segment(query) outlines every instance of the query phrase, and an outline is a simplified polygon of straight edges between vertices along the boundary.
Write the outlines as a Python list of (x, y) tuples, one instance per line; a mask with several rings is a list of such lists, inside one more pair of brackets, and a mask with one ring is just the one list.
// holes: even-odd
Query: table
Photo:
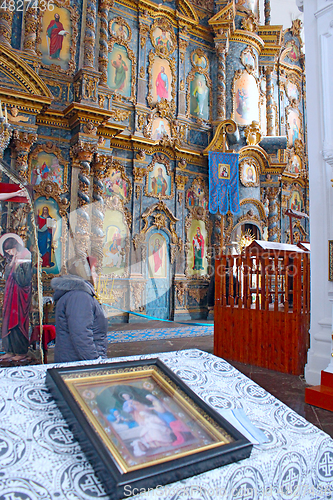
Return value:
[[(217, 410), (243, 408), (250, 421), (267, 435), (268, 443), (253, 446), (250, 458), (168, 485), (137, 495), (135, 499), (180, 500), (262, 500), (275, 499), (323, 500), (333, 497), (333, 440), (326, 434), (311, 424), (222, 359), (202, 351), (192, 349), (182, 351), (107, 360), (107, 362), (158, 357), (181, 378), (205, 401)], [(37, 365), (31, 366), (0, 369), (1, 384), (0, 389), (0, 499), (21, 498), (28, 500), (79, 500), (106, 499), (103, 488), (67, 426), (45, 385), (45, 373), (47, 368), (61, 365)]]

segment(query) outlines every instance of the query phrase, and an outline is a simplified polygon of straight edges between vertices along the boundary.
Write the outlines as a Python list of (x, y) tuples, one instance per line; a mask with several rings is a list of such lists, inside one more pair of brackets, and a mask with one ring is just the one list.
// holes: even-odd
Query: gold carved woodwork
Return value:
[(291, 30), (293, 37), (300, 37), (300, 35), (302, 27), (302, 22), (300, 19), (296, 19), (292, 21), (292, 26)]
[(26, 10), (24, 16), (24, 33), (23, 50), (32, 54), (36, 54), (36, 36), (38, 24), (37, 9), (29, 6)]
[(178, 166), (181, 170), (185, 170), (187, 166), (187, 163), (185, 159), (183, 158), (178, 162)]
[(23, 115), (19, 115), (19, 109), (15, 106), (9, 109), (10, 116), (8, 117), (10, 122), (27, 122), (29, 121), (29, 117)]
[(132, 187), (131, 182), (127, 175), (126, 176), (125, 168), (120, 162), (116, 160), (112, 160), (112, 161), (108, 163), (107, 168), (104, 174), (104, 182), (109, 177), (116, 171), (120, 173), (121, 178), (126, 184), (127, 189), (127, 193), (126, 197), (122, 198), (120, 198), (115, 192), (115, 197), (119, 199), (122, 205), (122, 206), (130, 201), (132, 194)]
[(97, 133), (97, 127), (95, 126), (93, 122), (90, 121), (83, 125), (83, 131), (85, 134), (92, 135), (96, 135)]
[(255, 121), (252, 121), (252, 123), (246, 127), (244, 132), (246, 137), (247, 145), (252, 146), (253, 146), (257, 145), (260, 141), (262, 137), (261, 131), (260, 130), (260, 126), (259, 122)]
[(145, 70), (143, 66), (141, 66), (139, 74), (139, 76), (141, 79), (145, 79)]
[(181, 205), (183, 201), (184, 196), (184, 192), (183, 191), (179, 191), (178, 194), (178, 204), (180, 204)]
[(185, 282), (176, 282), (175, 286), (176, 290), (177, 299), (181, 307), (183, 307), (184, 303), (185, 293), (188, 287), (187, 283)]
[(7, 230), (7, 232), (12, 232), (17, 234), (26, 242), (28, 238), (28, 215), (30, 212), (30, 207), (28, 204), (24, 204), (15, 209), (11, 211), (10, 226)]
[[(13, 14), (14, 10), (8, 10), (5, 5), (4, 9), (0, 9), (0, 42), (10, 48), (11, 48), (12, 27), (13, 23)], [(15, 2), (14, 4), (14, 8), (15, 10)]]
[(128, 119), (131, 113), (131, 111), (126, 110), (122, 110), (118, 108), (117, 108), (110, 110), (111, 116), (111, 118), (115, 121), (119, 122), (124, 121)]
[(141, 23), (139, 25), (140, 41), (140, 45), (142, 50), (145, 46), (147, 41), (147, 36), (150, 30), (150, 27), (145, 24)]
[(37, 135), (33, 133), (24, 132), (14, 129), (12, 137), (12, 148), (14, 152), (15, 156), (15, 169), (19, 172), (21, 176), (28, 180), (27, 178), (28, 168), (28, 155), (33, 144), (37, 139)]
[(202, 288), (200, 288), (188, 287), (188, 295), (194, 299), (198, 304), (203, 301), (203, 300), (206, 296), (208, 292), (208, 287)]
[(242, 28), (246, 31), (253, 33), (255, 33), (258, 29), (258, 20), (256, 16), (252, 13), (251, 14), (249, 13), (246, 17), (242, 19)]
[[(175, 228), (176, 222), (179, 221), (163, 201), (160, 200), (159, 202), (155, 203), (146, 209), (142, 215), (142, 218), (144, 222), (144, 226), (139, 235), (136, 235), (135, 240), (135, 245), (140, 244), (142, 240), (145, 241), (145, 235), (148, 229), (149, 225), (149, 217), (154, 216), (154, 221), (151, 225), (151, 227), (154, 227), (156, 218), (153, 214), (156, 210), (159, 213), (163, 212), (165, 214), (166, 218), (163, 219), (163, 223), (165, 220), (165, 226), (162, 227), (170, 234), (171, 238), (171, 243), (179, 246), (183, 244), (182, 243), (181, 239), (177, 234)], [(162, 221), (161, 217), (157, 218), (158, 224)], [(167, 218), (169, 221), (169, 230), (167, 227)]]
[(142, 298), (143, 292), (145, 288), (145, 283), (143, 282), (138, 282), (134, 283), (130, 283), (131, 295), (131, 310), (143, 310), (142, 307), (144, 306), (142, 306), (144, 302)]
[[(71, 26), (72, 34), (71, 32), (70, 55), (70, 59), (68, 62), (68, 70), (63, 70), (58, 64), (54, 64), (48, 65), (42, 63), (42, 68), (46, 69), (53, 75), (59, 75), (63, 74), (72, 75), (75, 71), (75, 60), (77, 44), (77, 40), (79, 40), (78, 30), (79, 22), (79, 15), (78, 10), (75, 4), (72, 7), (71, 0), (53, 0), (54, 5), (59, 8), (64, 8), (68, 10), (70, 14)], [(38, 49), (38, 45), (41, 44), (42, 37), (46, 36), (46, 33), (43, 33), (42, 24), (43, 17), (46, 12), (39, 9), (38, 19), (37, 42), (37, 55), (42, 56), (42, 52)]]
[(134, 182), (137, 183), (142, 184), (143, 182), (144, 177), (147, 171), (145, 167), (134, 167), (133, 170)]
[(28, 179), (30, 183), (32, 168), (32, 164), (33, 160), (37, 160), (38, 156), (41, 152), (48, 154), (53, 154), (58, 160), (60, 166), (63, 167), (63, 180), (62, 187), (59, 187), (59, 185), (50, 181), (51, 183), (57, 185), (61, 193), (66, 193), (68, 190), (68, 161), (62, 156), (62, 151), (54, 142), (48, 141), (42, 144), (38, 144), (30, 154), (29, 156)]
[[(164, 155), (159, 154), (155, 154), (151, 162), (148, 166), (146, 170), (146, 175), (145, 194), (146, 196), (153, 197), (161, 199), (172, 199), (174, 195), (174, 176), (171, 170), (170, 162), (168, 158)], [(158, 193), (160, 194), (155, 194), (149, 191), (149, 173), (153, 171), (157, 163), (164, 165), (168, 176), (170, 177), (170, 193), (169, 195)]]
[(176, 175), (175, 179), (176, 183), (177, 190), (185, 191), (185, 186), (188, 180), (188, 177), (186, 176), (180, 175)]
[(229, 120), (224, 120), (218, 124), (214, 136), (212, 140), (208, 146), (203, 152), (203, 154), (208, 155), (208, 152), (217, 150), (224, 151), (226, 150), (226, 140), (227, 134), (232, 134), (236, 132), (237, 126), (234, 120), (228, 119)]

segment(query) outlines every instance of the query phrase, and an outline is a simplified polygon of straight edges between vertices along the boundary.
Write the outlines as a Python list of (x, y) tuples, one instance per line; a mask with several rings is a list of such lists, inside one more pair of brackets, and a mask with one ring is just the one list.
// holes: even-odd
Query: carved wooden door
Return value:
[(147, 274), (146, 297), (146, 312), (147, 316), (155, 317), (161, 319), (169, 319), (170, 303), (170, 245), (168, 235), (162, 231), (152, 230), (147, 237)]

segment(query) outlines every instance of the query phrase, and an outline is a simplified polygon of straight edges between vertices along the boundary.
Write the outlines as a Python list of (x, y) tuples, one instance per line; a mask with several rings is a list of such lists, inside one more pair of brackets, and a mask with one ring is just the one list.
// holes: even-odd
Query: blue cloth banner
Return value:
[(233, 153), (214, 152), (210, 151), (209, 154), (209, 212), (215, 214), (218, 210), (221, 215), (225, 215), (229, 211), (237, 215), (240, 211), (239, 196), (239, 177), (238, 164), (239, 154)]

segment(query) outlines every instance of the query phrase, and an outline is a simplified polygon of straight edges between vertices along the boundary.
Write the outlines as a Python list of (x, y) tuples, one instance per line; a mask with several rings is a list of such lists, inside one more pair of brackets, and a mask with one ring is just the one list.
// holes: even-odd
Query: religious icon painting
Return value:
[(300, 96), (299, 87), (296, 83), (289, 81), (287, 83), (286, 81), (285, 87), (286, 93), (289, 100), (290, 101), (294, 101), (298, 102)]
[(194, 74), (194, 77), (190, 84), (190, 113), (191, 115), (205, 120), (209, 120), (209, 89), (207, 85), (207, 81), (206, 76), (198, 72)]
[(246, 187), (254, 187), (259, 185), (259, 182), (258, 167), (256, 163), (253, 159), (250, 159), (246, 158), (240, 162), (240, 167), (239, 165), (240, 173), (240, 179), (242, 184)]
[(148, 270), (149, 278), (167, 278), (167, 260), (168, 254), (167, 243), (165, 238), (162, 234), (154, 232), (150, 237), (148, 241)]
[(201, 207), (205, 210), (209, 209), (208, 208), (208, 192), (204, 182), (202, 179), (195, 179), (186, 194), (186, 207), (190, 210), (195, 207)]
[(302, 167), (302, 161), (299, 155), (295, 154), (293, 154), (289, 162), (288, 166), (286, 170), (286, 173), (296, 177), (300, 174)]
[(240, 125), (247, 125), (255, 121), (259, 121), (259, 92), (257, 82), (255, 77), (246, 71), (236, 76), (234, 80), (233, 97), (233, 113), (235, 122)]
[(107, 83), (110, 88), (125, 97), (131, 97), (132, 85), (132, 62), (128, 55), (128, 50), (125, 46), (115, 43), (112, 50), (109, 53), (108, 74)]
[(154, 161), (150, 166), (146, 179), (146, 195), (161, 198), (171, 198), (173, 194), (173, 188), (172, 179), (165, 164), (157, 161)]
[(150, 105), (155, 105), (163, 100), (171, 101), (173, 97), (173, 73), (172, 73), (169, 61), (167, 59), (163, 59), (159, 57), (154, 57), (151, 59), (150, 94), (150, 99), (148, 99)]
[(54, 0), (54, 9), (50, 10), (46, 9), (41, 14), (41, 29), (38, 38), (38, 51), (41, 56), (42, 64), (47, 67), (53, 65), (57, 66), (61, 71), (75, 71), (75, 58), (77, 34), (77, 25), (76, 23), (78, 16), (76, 7), (61, 7), (59, 2)]
[(168, 54), (173, 52), (175, 48), (175, 43), (173, 33), (164, 26), (160, 26), (162, 27), (157, 27), (153, 29), (151, 37), (153, 45), (156, 49), (162, 53)]
[(249, 72), (253, 72), (256, 71), (257, 67), (257, 58), (251, 46), (250, 48), (249, 46), (241, 52), (241, 59), (242, 63)]
[(35, 158), (32, 159), (31, 164), (30, 181), (33, 186), (38, 186), (43, 181), (48, 181), (53, 182), (59, 186), (59, 188), (63, 188), (64, 176), (64, 166), (59, 161), (59, 157), (52, 153), (48, 153), (44, 151), (40, 151)]
[(129, 180), (122, 170), (121, 168), (110, 168), (103, 182), (104, 186), (103, 189), (103, 193), (106, 198), (111, 198), (115, 196), (117, 197), (124, 203), (128, 202), (131, 196), (131, 187), (129, 183)]
[(281, 56), (281, 62), (290, 62), (294, 64), (298, 63), (299, 62), (300, 52), (298, 47), (295, 41), (293, 40), (289, 40), (286, 44)]
[(303, 201), (301, 196), (298, 190), (294, 190), (293, 192), (292, 190), (291, 196), (289, 202), (289, 208), (293, 210), (301, 212), (303, 207)]
[(290, 108), (286, 110), (287, 116), (287, 123), (288, 139), (288, 143), (290, 147), (296, 146), (295, 145), (295, 141), (301, 139), (302, 135), (302, 130), (301, 123), (300, 114), (298, 110), (293, 108)]
[(204, 70), (208, 70), (208, 61), (207, 57), (204, 52), (200, 49), (197, 50), (192, 52), (191, 57), (191, 61), (193, 66), (196, 66)]
[(109, 29), (110, 35), (116, 38), (120, 41), (127, 41), (130, 39), (131, 35), (129, 27), (125, 21), (120, 18), (115, 18), (109, 22)]
[(187, 275), (192, 276), (203, 276), (207, 274), (208, 270), (207, 254), (208, 240), (208, 236), (205, 223), (203, 220), (192, 219), (191, 223), (188, 230), (187, 237), (189, 244), (190, 242), (189, 249), (187, 255)]
[(47, 199), (43, 196), (36, 199), (34, 203), (36, 219), (38, 244), (40, 254), (42, 261), (42, 270), (49, 274), (59, 274), (62, 266), (61, 257), (61, 246), (62, 224), (62, 219), (59, 213), (59, 207), (57, 201), (52, 198)]
[(124, 219), (124, 214), (117, 210), (106, 209), (103, 224), (103, 229), (105, 236), (103, 246), (103, 254), (102, 271), (104, 275), (110, 275), (123, 276), (125, 271), (126, 263), (126, 245), (128, 234), (128, 227)]
[(152, 131), (151, 135), (152, 139), (158, 141), (162, 139), (166, 136), (171, 137), (171, 131), (169, 121), (165, 118), (155, 118), (152, 123)]

